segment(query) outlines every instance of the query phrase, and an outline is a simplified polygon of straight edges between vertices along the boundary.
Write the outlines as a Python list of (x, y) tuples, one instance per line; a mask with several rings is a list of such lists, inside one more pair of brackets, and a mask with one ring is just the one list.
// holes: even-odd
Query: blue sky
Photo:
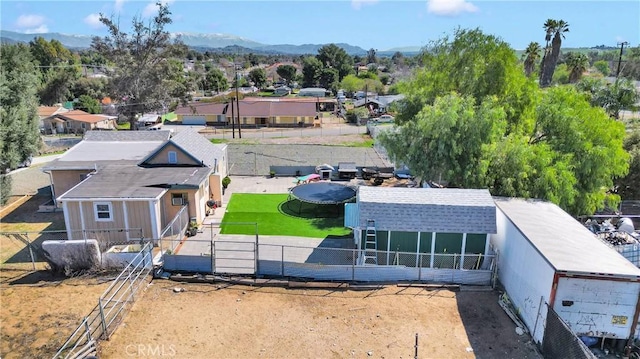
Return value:
[[(545, 42), (542, 25), (547, 18), (563, 19), (571, 25), (562, 45), (568, 47), (587, 47), (602, 45), (616, 46), (617, 42), (626, 41), (636, 47), (640, 42), (640, 1), (528, 1), (418, 0), (410, 1), (378, 0), (345, 0), (323, 1), (294, 0), (284, 1), (210, 1), (162, 0), (169, 3), (174, 23), (169, 26), (171, 32), (221, 33), (239, 36), (266, 44), (347, 43), (367, 49), (374, 48), (381, 51), (396, 47), (423, 46), (429, 42), (453, 31), (456, 27), (471, 28), (480, 27), (484, 32), (499, 36), (516, 49), (523, 49), (530, 41)], [(71, 34), (105, 35), (104, 28), (97, 22), (97, 13), (119, 17), (120, 23), (128, 28), (133, 16), (149, 17), (154, 11), (154, 2), (130, 0), (90, 1), (23, 1), (1, 0), (0, 5), (0, 29), (27, 33), (56, 32)]]

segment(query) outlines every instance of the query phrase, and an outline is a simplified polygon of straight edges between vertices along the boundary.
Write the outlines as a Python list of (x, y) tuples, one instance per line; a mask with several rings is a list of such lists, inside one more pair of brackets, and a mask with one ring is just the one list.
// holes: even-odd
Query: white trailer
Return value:
[(545, 201), (499, 198), (495, 198), (497, 209), (497, 234), (491, 236), (491, 244), (498, 253), (498, 277), (518, 313), (538, 344), (542, 343), (547, 315), (547, 303), (568, 325), (575, 334), (603, 338), (627, 339), (635, 337), (640, 307), (640, 269), (600, 240), (584, 226), (556, 205)]

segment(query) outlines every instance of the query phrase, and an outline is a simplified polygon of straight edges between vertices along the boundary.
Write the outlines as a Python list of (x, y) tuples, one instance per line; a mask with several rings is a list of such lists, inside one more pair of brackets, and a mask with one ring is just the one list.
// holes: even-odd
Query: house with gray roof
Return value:
[(355, 202), (345, 205), (345, 226), (353, 229), (356, 245), (359, 250), (358, 263), (364, 265), (399, 265), (415, 268), (427, 275), (437, 275), (439, 270), (477, 271), (470, 276), (452, 274), (448, 280), (460, 283), (489, 283), (493, 258), (489, 248), (489, 236), (496, 232), (496, 206), (488, 190), (482, 189), (449, 189), (382, 187), (360, 186)]
[(187, 129), (170, 138), (169, 131), (87, 132), (86, 138), (57, 160), (52, 162), (45, 168), (51, 175), (56, 203), (60, 203), (63, 209), (69, 239), (82, 238), (80, 233), (97, 229), (123, 229), (118, 240), (137, 239), (141, 238), (129, 238), (131, 229), (141, 230), (143, 238), (157, 240), (165, 227), (181, 212), (201, 223), (211, 209), (207, 202), (222, 204), (222, 179), (228, 174), (226, 145), (212, 144), (197, 132)]

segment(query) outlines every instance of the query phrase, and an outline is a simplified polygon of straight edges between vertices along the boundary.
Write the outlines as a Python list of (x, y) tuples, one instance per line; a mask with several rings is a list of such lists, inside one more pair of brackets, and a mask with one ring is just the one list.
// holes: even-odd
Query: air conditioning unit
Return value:
[(172, 200), (172, 205), (176, 206), (180, 206), (187, 205), (188, 203), (187, 199), (182, 197), (173, 197)]

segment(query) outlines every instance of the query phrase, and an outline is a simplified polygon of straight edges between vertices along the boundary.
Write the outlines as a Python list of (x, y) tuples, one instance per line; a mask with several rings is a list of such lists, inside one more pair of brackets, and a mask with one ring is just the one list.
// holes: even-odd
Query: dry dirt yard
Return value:
[[(50, 274), (44, 262), (38, 262), (34, 272), (27, 247), (16, 239), (0, 234), (0, 358), (47, 358), (52, 356), (97, 303), (99, 297), (110, 284), (97, 277), (87, 277), (69, 278)], [(0, 232), (32, 232), (29, 236), (30, 240), (39, 243), (38, 237), (32, 234), (44, 230), (56, 230), (64, 228), (64, 221), (62, 213), (37, 213), (38, 206), (49, 198), (45, 195), (39, 194), (29, 197), (26, 202), (16, 208), (7, 207), (0, 218)], [(20, 173), (22, 179), (16, 184), (29, 189), (28, 193), (34, 193), (40, 183), (28, 184), (23, 181), (37, 175), (40, 169), (30, 168)]]
[[(389, 286), (374, 290), (342, 290), (246, 286), (222, 284), (195, 284), (179, 283), (166, 280), (155, 280), (147, 289), (111, 339), (100, 344), (99, 358), (154, 357), (196, 358), (368, 358), (414, 358), (415, 335), (419, 337), (418, 358), (541, 358), (527, 335), (519, 336), (515, 333), (515, 326), (498, 305), (496, 292), (478, 292), (412, 287)], [(174, 288), (183, 288), (184, 292), (174, 292)]]

